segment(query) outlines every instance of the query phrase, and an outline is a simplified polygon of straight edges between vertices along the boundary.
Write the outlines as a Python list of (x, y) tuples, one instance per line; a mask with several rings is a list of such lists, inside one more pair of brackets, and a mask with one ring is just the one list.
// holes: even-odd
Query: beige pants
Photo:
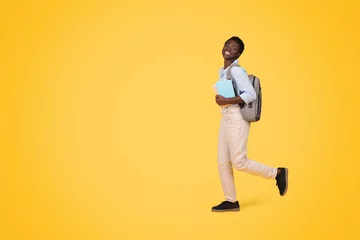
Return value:
[(244, 120), (240, 112), (240, 107), (237, 105), (232, 105), (222, 109), (222, 115), (218, 143), (218, 168), (223, 191), (227, 201), (236, 202), (236, 190), (234, 182), (233, 168), (237, 170), (258, 176), (270, 179), (275, 179), (277, 172), (277, 168), (273, 168), (251, 160), (247, 159), (247, 143), (250, 126), (250, 123)]

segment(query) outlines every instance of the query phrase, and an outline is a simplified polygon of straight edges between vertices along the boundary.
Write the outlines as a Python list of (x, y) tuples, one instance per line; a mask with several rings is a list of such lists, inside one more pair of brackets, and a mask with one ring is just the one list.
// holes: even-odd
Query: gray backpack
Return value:
[[(244, 119), (245, 120), (249, 122), (255, 122), (259, 121), (261, 117), (262, 103), (262, 92), (259, 78), (253, 75), (248, 75), (249, 78), (256, 93), (257, 98), (254, 101), (247, 104), (239, 104), (241, 109), (241, 113)], [(236, 97), (237, 95), (238, 97), (238, 92), (236, 91), (237, 87), (236, 82), (231, 75), (231, 68), (234, 66), (241, 66), (237, 64), (232, 64), (227, 72), (227, 79), (232, 81)], [(240, 95), (242, 92), (240, 88), (240, 90)]]

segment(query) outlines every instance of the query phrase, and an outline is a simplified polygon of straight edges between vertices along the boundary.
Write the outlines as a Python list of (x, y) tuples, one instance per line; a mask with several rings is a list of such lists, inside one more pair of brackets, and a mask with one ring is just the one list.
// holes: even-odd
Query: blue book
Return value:
[(235, 93), (233, 88), (232, 81), (230, 80), (224, 80), (216, 82), (216, 86), (217, 94), (222, 96), (226, 98), (230, 98), (235, 97)]

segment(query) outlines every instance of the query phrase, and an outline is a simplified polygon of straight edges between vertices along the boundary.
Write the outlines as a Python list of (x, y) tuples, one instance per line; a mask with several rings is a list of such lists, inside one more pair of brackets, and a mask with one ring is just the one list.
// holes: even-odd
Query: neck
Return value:
[(231, 65), (234, 61), (235, 60), (229, 60), (225, 59), (224, 62), (224, 69), (225, 69)]

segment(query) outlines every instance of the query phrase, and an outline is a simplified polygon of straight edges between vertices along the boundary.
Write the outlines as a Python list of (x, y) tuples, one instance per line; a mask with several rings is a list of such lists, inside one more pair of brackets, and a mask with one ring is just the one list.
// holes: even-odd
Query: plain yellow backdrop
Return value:
[[(359, 182), (358, 125), (359, 37), (359, 4), (355, 1), (259, 1), (110, 1), (15, 1), (1, 6), (1, 177), (1, 216), (0, 239), (43, 240), (182, 239), (359, 239)], [(287, 166), (290, 172), (289, 189), (286, 197), (280, 197), (273, 181), (236, 172), (236, 182), (241, 211), (236, 213), (213, 214), (210, 208), (223, 200), (216, 164), (218, 126), (221, 116), (211, 87), (218, 78), (218, 71), (223, 65), (221, 49), (225, 40), (234, 35), (244, 39), (245, 49), (239, 64), (261, 79), (263, 90), (263, 111), (261, 121), (252, 125), (248, 146), (250, 158), (272, 166)]]

